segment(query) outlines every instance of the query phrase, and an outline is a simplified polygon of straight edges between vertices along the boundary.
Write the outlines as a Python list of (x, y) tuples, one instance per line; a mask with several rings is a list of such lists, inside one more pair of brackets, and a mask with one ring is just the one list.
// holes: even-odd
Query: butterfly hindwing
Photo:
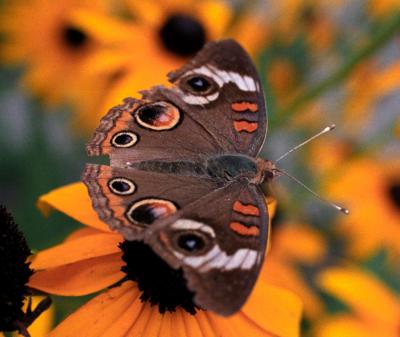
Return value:
[(87, 164), (82, 179), (88, 188), (93, 206), (101, 220), (108, 224), (111, 228), (117, 230), (128, 240), (139, 240), (143, 238), (144, 233), (155, 220), (171, 215), (188, 204), (202, 197), (217, 188), (216, 182), (206, 177), (180, 176), (158, 172), (154, 172), (131, 168), (122, 168), (91, 164)]
[(194, 298), (195, 303), (201, 307), (214, 311), (222, 315), (229, 315), (237, 311), (244, 303), (251, 291), (257, 278), (264, 256), (268, 233), (268, 213), (264, 198), (258, 187), (239, 182), (235, 182), (228, 186), (214, 191), (207, 195), (189, 204), (171, 217), (156, 223), (146, 234), (145, 238), (151, 246), (154, 251), (175, 268), (183, 268), (188, 287), (195, 293)]

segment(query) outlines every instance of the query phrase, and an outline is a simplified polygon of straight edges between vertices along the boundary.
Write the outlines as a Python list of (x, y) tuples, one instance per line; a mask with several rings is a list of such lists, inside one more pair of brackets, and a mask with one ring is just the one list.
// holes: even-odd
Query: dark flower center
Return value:
[(195, 18), (191, 16), (183, 14), (176, 14), (168, 17), (162, 26), (159, 33), (164, 47), (169, 51), (181, 56), (185, 57), (193, 55), (203, 47), (206, 41), (206, 32), (204, 26)]
[(388, 194), (390, 199), (395, 206), (396, 208), (400, 210), (400, 181), (396, 181), (388, 186)]
[(198, 308), (193, 302), (193, 293), (187, 289), (182, 269), (173, 269), (156, 254), (152, 250), (149, 246), (142, 242), (138, 241), (125, 241), (119, 246), (123, 252), (122, 260), (127, 264), (121, 270), (127, 274), (128, 279), (137, 282), (139, 288), (142, 292), (141, 301), (148, 301), (152, 304), (158, 304), (160, 313), (168, 311), (174, 311), (179, 306), (191, 314), (195, 314)]
[(88, 40), (88, 37), (85, 32), (84, 32), (78, 28), (73, 26), (67, 25), (62, 30), (62, 39), (63, 41), (69, 48), (74, 49), (79, 49), (83, 47), (87, 44)]
[(29, 248), (23, 235), (19, 230), (12, 217), (6, 210), (6, 208), (0, 205), (0, 273), (1, 277), (0, 281), (1, 285), (0, 290), (0, 331), (12, 331), (20, 329), (17, 323), (21, 324), (26, 320), (25, 315), (22, 309), (24, 299), (28, 292), (27, 284), (33, 272), (29, 267), (29, 263), (26, 263), (26, 259), (31, 253)]

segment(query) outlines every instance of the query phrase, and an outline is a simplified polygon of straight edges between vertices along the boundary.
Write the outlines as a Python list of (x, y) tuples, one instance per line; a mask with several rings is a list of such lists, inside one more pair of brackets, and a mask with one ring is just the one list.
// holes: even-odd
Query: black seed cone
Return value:
[(139, 288), (142, 292), (141, 301), (148, 301), (154, 305), (158, 305), (160, 313), (168, 311), (174, 311), (179, 306), (191, 314), (195, 314), (197, 308), (193, 302), (193, 293), (187, 289), (182, 269), (174, 270), (156, 254), (152, 251), (150, 247), (144, 243), (139, 241), (125, 241), (119, 246), (124, 253), (122, 259), (126, 264), (122, 269), (127, 275), (130, 280), (137, 282)]
[(25, 317), (22, 309), (24, 298), (28, 292), (26, 285), (33, 272), (29, 267), (29, 263), (26, 263), (26, 259), (31, 253), (22, 232), (20, 232), (11, 215), (7, 212), (5, 207), (0, 205), (0, 331), (9, 331), (18, 330), (15, 322), (23, 322)]

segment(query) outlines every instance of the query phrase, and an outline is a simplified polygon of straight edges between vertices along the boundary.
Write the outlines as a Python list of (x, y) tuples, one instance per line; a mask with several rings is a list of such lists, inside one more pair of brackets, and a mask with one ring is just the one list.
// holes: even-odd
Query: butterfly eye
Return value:
[(216, 91), (217, 87), (213, 80), (205, 76), (196, 74), (190, 76), (185, 79), (181, 80), (180, 85), (183, 90), (192, 94), (197, 95), (207, 95), (211, 94)]
[(208, 80), (203, 77), (193, 77), (187, 81), (188, 84), (194, 91), (199, 92), (206, 92), (211, 86), (211, 85)]
[(203, 239), (201, 235), (194, 233), (189, 233), (187, 234), (182, 234), (178, 239), (177, 243), (180, 248), (185, 251), (189, 253), (194, 253), (200, 251), (204, 248), (206, 244), (204, 239)]
[(127, 131), (121, 131), (123, 132), (119, 132), (112, 137), (111, 144), (115, 147), (126, 148), (130, 147), (134, 145), (138, 142), (138, 137), (135, 133)]
[(112, 192), (118, 195), (129, 195), (134, 193), (136, 189), (136, 187), (134, 183), (128, 179), (124, 178), (115, 178), (111, 180), (110, 180), (108, 184), (109, 187)]
[(155, 221), (170, 215), (176, 212), (177, 208), (173, 202), (166, 200), (153, 198), (151, 199), (144, 199), (136, 202), (131, 205), (128, 210), (126, 214), (129, 221), (136, 224), (149, 225)]
[(175, 127), (178, 123), (180, 119), (180, 113), (178, 109), (170, 103), (166, 102), (157, 102), (151, 104), (145, 105), (138, 109), (135, 116), (138, 124), (147, 129), (158, 131), (169, 130)]

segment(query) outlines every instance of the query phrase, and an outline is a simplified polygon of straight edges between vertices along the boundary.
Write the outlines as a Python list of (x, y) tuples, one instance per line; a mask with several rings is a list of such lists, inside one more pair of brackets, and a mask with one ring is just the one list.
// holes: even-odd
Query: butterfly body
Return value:
[(233, 39), (208, 43), (189, 63), (168, 75), (172, 88), (157, 86), (142, 92), (142, 99), (126, 98), (124, 103), (111, 109), (102, 120), (87, 148), (88, 155), (109, 155), (111, 166), (88, 164), (81, 178), (87, 186), (94, 208), (102, 220), (129, 240), (143, 240), (166, 262), (173, 268), (182, 268), (189, 289), (195, 293), (194, 300), (198, 306), (225, 315), (231, 315), (241, 308), (254, 286), (264, 257), (269, 231), (269, 218), (264, 196), (259, 186), (265, 181), (272, 179), (276, 173), (273, 163), (257, 157), (266, 136), (267, 120), (263, 93), (256, 69), (247, 53)]

